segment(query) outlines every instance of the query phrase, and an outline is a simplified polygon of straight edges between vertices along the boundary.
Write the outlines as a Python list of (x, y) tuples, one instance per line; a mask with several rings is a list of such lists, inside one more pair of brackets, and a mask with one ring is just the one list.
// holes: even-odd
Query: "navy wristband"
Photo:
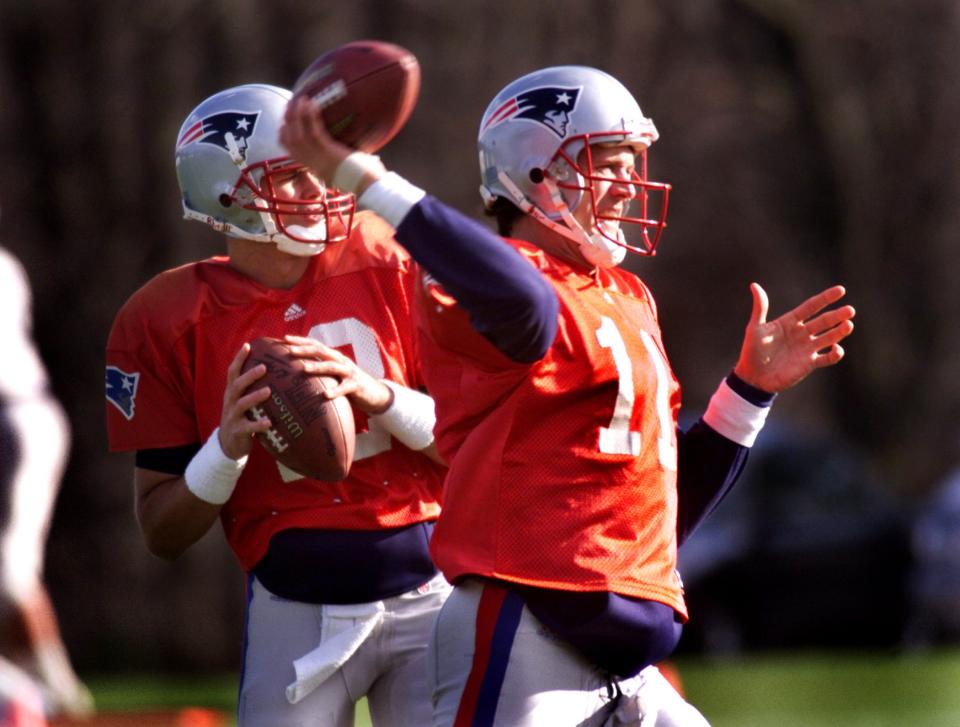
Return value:
[(752, 385), (744, 381), (732, 371), (726, 378), (727, 385), (737, 394), (747, 401), (756, 406), (763, 407), (770, 407), (777, 394), (767, 392)]

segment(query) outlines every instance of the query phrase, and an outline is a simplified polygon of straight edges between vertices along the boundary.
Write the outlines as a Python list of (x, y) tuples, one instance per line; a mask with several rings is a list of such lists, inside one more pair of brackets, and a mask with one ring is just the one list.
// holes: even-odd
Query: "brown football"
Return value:
[(420, 68), (416, 57), (406, 49), (384, 41), (362, 40), (342, 45), (320, 56), (307, 67), (294, 84), (293, 95), (307, 95), (320, 104), (327, 127), (334, 137), (350, 147), (367, 152), (375, 152), (388, 143), (406, 123), (416, 103), (420, 88)]
[(257, 435), (260, 444), (279, 462), (298, 473), (319, 480), (334, 482), (345, 478), (351, 466), (355, 449), (355, 424), (349, 401), (343, 396), (328, 400), (322, 392), (338, 384), (335, 378), (305, 374), (302, 360), (291, 356), (287, 345), (281, 339), (259, 338), (251, 342), (251, 350), (243, 366), (243, 372), (260, 362), (266, 366), (266, 373), (251, 386), (251, 390), (267, 385), (270, 389), (270, 398), (247, 413), (250, 418), (268, 415), (273, 425), (270, 429)]

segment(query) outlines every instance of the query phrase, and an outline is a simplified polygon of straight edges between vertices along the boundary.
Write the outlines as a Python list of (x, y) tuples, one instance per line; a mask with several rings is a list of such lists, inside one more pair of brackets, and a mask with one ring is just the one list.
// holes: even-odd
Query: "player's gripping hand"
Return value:
[(334, 139), (326, 128), (321, 109), (317, 103), (304, 96), (297, 96), (288, 103), (283, 122), (279, 131), (279, 142), (290, 152), (291, 156), (311, 169), (329, 186), (336, 187), (345, 192), (353, 192), (358, 196), (370, 185), (387, 172), (376, 156), (356, 152), (357, 157), (364, 157), (363, 174), (347, 175), (350, 180), (350, 184), (338, 184), (337, 171), (348, 157), (355, 153), (353, 149)]
[(352, 151), (349, 147), (335, 140), (326, 129), (320, 106), (303, 95), (289, 100), (285, 113), (284, 121), (279, 130), (279, 142), (297, 159), (308, 166), (330, 185), (338, 166)]
[(329, 400), (345, 394), (356, 408), (369, 414), (380, 414), (390, 407), (394, 395), (388, 386), (362, 369), (351, 359), (340, 352), (312, 338), (288, 335), (284, 339), (289, 346), (290, 353), (303, 361), (305, 372), (314, 375), (334, 376), (341, 383), (323, 392)]
[(836, 364), (844, 357), (844, 351), (839, 342), (852, 333), (855, 310), (850, 304), (831, 309), (826, 309), (846, 295), (843, 286), (833, 286), (811, 297), (789, 312), (772, 321), (766, 321), (769, 306), (767, 294), (759, 284), (753, 282), (750, 287), (753, 298), (753, 306), (735, 372), (742, 380), (766, 392), (776, 393), (794, 386), (816, 369)]
[(254, 434), (270, 429), (271, 423), (266, 416), (252, 421), (247, 415), (248, 410), (266, 400), (270, 394), (270, 388), (265, 386), (254, 389), (247, 393), (247, 389), (266, 373), (266, 366), (260, 364), (241, 374), (241, 369), (250, 351), (250, 343), (244, 343), (228, 367), (226, 386), (224, 393), (222, 414), (218, 436), (223, 453), (236, 460), (250, 453)]

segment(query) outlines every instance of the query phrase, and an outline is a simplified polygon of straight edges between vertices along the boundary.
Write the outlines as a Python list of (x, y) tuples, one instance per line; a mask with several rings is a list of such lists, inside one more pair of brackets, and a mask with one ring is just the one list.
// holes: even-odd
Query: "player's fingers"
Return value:
[(333, 399), (342, 396), (347, 396), (359, 392), (361, 387), (355, 379), (346, 378), (341, 380), (335, 385), (324, 390), (324, 396), (328, 399)]
[(270, 395), (270, 386), (265, 386), (249, 392), (238, 398), (236, 403), (237, 407), (240, 411), (246, 411), (268, 399)]
[(279, 130), (278, 139), (282, 145), (289, 149), (297, 143), (301, 135), (300, 133), (296, 107), (297, 99), (293, 99), (287, 105), (284, 114), (284, 119)]
[(257, 416), (251, 411), (239, 421), (237, 427), (238, 433), (249, 436), (266, 431), (272, 427), (272, 423), (268, 416)]
[(319, 105), (311, 102), (309, 104), (305, 103), (303, 109), (303, 118), (305, 126), (311, 137), (322, 138), (321, 132), (323, 129), (322, 116), (319, 112)]
[(314, 134), (314, 117), (318, 115), (319, 105), (310, 98), (304, 95), (291, 99), (287, 106), (287, 113), (291, 115), (291, 120), (295, 122), (299, 131), (301, 132), (304, 138), (308, 138)]
[(817, 336), (813, 339), (818, 350), (839, 342), (851, 334), (854, 329), (854, 324), (851, 320), (846, 320), (829, 330)]
[(289, 350), (293, 351), (312, 348), (324, 345), (316, 339), (310, 337), (288, 334), (284, 336), (284, 341), (288, 346)]
[(757, 283), (751, 283), (750, 288), (753, 301), (752, 309), (750, 319), (750, 325), (753, 326), (765, 323), (769, 305), (768, 297), (764, 289)]
[(296, 109), (299, 99), (295, 97), (289, 100), (285, 108), (283, 118), (286, 125), (292, 123), (296, 114)]
[(297, 136), (301, 135), (303, 127), (303, 121), (305, 114), (305, 105), (306, 99), (302, 97), (295, 97), (288, 102), (284, 114), (285, 125), (293, 136)]
[(852, 306), (847, 305), (840, 308), (827, 311), (809, 320), (806, 324), (808, 332), (814, 335), (818, 335), (823, 332), (832, 328), (845, 321), (852, 319), (856, 313)]
[(248, 388), (256, 381), (265, 375), (266, 371), (266, 366), (262, 363), (254, 366), (245, 372), (234, 377), (230, 386), (237, 396)]
[(806, 321), (821, 310), (842, 298), (846, 292), (845, 288), (841, 285), (836, 285), (822, 291), (806, 300), (791, 311), (791, 315), (795, 316), (799, 321)]
[(288, 349), (291, 354), (299, 358), (320, 358), (344, 362), (348, 362), (351, 360), (336, 349), (329, 346), (313, 338), (287, 335), (284, 340), (289, 344)]
[(335, 349), (328, 347), (323, 344), (318, 344), (314, 347), (306, 346), (294, 353), (299, 358), (320, 360), (337, 362), (344, 365), (351, 365), (353, 361)]
[(839, 362), (844, 356), (845, 352), (841, 345), (835, 344), (829, 348), (816, 354), (813, 360), (815, 368), (821, 368), (833, 365)]
[(230, 381), (237, 377), (251, 349), (250, 343), (244, 343), (237, 352), (227, 368), (227, 380)]
[(309, 146), (314, 138), (314, 132), (311, 125), (311, 121), (314, 111), (314, 104), (309, 98), (299, 97), (289, 102), (287, 108), (287, 124), (289, 128), (287, 135), (288, 146)]
[(354, 371), (354, 367), (350, 364), (341, 361), (335, 360), (303, 359), (303, 371), (311, 375), (322, 375), (333, 376), (339, 379), (351, 377)]
[(306, 124), (306, 128), (311, 138), (326, 144), (332, 140), (326, 126), (322, 113), (322, 109), (318, 103), (308, 99), (307, 105), (304, 110), (304, 117)]

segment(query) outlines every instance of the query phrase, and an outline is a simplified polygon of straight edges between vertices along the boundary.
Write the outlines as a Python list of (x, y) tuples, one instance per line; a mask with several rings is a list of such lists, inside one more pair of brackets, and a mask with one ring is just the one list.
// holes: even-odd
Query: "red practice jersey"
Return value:
[[(417, 275), (407, 253), (393, 241), (391, 228), (373, 215), (360, 214), (349, 241), (331, 244), (312, 261), (302, 279), (291, 290), (267, 289), (229, 267), (227, 258), (216, 257), (161, 273), (133, 295), (116, 316), (107, 347), (108, 432), (111, 451), (165, 448), (202, 443), (220, 423), (227, 366), (244, 342), (261, 336), (282, 337), (287, 334), (310, 336), (349, 355), (370, 374), (418, 389), (422, 384), (410, 318), (410, 296)], [(336, 484), (305, 478), (281, 466), (256, 442), (237, 486), (221, 513), (225, 534), (243, 569), (250, 570), (263, 556), (273, 533), (290, 528), (365, 530), (399, 527), (437, 518), (443, 470), (421, 453), (411, 451), (382, 431), (366, 431), (366, 416), (355, 410), (358, 431), (355, 459), (348, 479)]]
[(607, 591), (661, 602), (686, 615), (676, 564), (676, 429), (681, 389), (667, 362), (652, 295), (636, 276), (619, 268), (587, 273), (570, 267), (523, 241), (507, 240), (549, 279), (560, 299), (559, 331), (546, 356), (530, 365), (512, 361), (471, 328), (466, 313), (429, 278), (423, 280), (419, 310), (425, 373), (438, 406), (437, 443), (449, 466), (443, 513), (432, 540), (433, 558), (451, 582), (470, 573), (540, 587), (574, 591)]

